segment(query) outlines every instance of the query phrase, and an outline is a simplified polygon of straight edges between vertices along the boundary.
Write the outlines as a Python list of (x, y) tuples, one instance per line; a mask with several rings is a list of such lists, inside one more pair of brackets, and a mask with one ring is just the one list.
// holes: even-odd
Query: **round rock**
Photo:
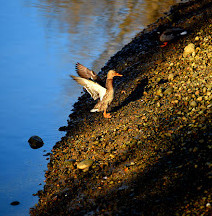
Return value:
[(184, 51), (183, 56), (186, 57), (188, 55), (192, 54), (192, 56), (195, 56), (195, 45), (192, 43), (188, 44), (184, 49)]
[(31, 148), (33, 149), (37, 149), (43, 146), (44, 144), (43, 140), (38, 136), (34, 136), (30, 137), (30, 139), (28, 141), (30, 145)]
[(85, 159), (87, 160), (84, 160), (78, 163), (77, 166), (78, 169), (82, 169), (84, 171), (88, 171), (90, 166), (93, 164), (93, 160), (89, 159)]
[(171, 81), (174, 79), (174, 74), (172, 72), (170, 75), (169, 73), (168, 80)]
[(197, 105), (196, 101), (191, 101), (190, 104), (192, 107), (196, 107)]
[(163, 97), (161, 96), (163, 96), (162, 91), (162, 89), (160, 88), (156, 91), (156, 95)]
[(174, 91), (173, 87), (171, 87), (167, 88), (164, 92), (164, 94), (168, 95), (173, 93), (173, 89)]

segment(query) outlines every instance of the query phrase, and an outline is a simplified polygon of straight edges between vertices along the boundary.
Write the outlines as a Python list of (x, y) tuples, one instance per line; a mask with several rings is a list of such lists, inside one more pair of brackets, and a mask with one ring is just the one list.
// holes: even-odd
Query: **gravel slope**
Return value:
[[(212, 5), (209, 0), (203, 1), (195, 1), (175, 7), (165, 16), (139, 34), (127, 45), (109, 60), (105, 67), (103, 67), (100, 74), (104, 77), (109, 69), (114, 69), (125, 76), (114, 80), (116, 95), (111, 107), (112, 119), (102, 119), (102, 113), (90, 113), (89, 111), (95, 104), (87, 93), (83, 94), (75, 105), (67, 125), (59, 129), (68, 131), (66, 135), (55, 145), (50, 156), (44, 189), (38, 192), (39, 202), (35, 207), (30, 210), (30, 215), (146, 215), (211, 215), (211, 196), (211, 167), (212, 129), (211, 125), (212, 107), (212, 62)], [(157, 27), (166, 24), (170, 24), (188, 29), (189, 35), (174, 42), (163, 48), (160, 48), (157, 33)], [(79, 163), (86, 159), (90, 169), (85, 172), (79, 169)], [(191, 54), (184, 54), (184, 48), (192, 43), (195, 48)]]

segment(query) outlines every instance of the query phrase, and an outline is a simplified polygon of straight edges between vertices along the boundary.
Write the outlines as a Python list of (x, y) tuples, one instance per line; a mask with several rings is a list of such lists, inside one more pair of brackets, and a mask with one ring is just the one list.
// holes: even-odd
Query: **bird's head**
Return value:
[(107, 79), (113, 79), (113, 77), (118, 76), (124, 76), (120, 74), (113, 70), (109, 70), (109, 71), (107, 75)]

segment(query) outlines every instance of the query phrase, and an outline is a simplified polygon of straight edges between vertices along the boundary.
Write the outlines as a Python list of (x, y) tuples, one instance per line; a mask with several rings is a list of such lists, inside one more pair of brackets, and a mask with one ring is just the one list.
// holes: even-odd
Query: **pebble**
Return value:
[(207, 208), (210, 208), (211, 206), (210, 202), (209, 204), (208, 202), (206, 205)]
[(162, 91), (162, 89), (160, 88), (156, 91), (156, 95), (163, 97), (161, 96), (163, 96)]
[(191, 101), (190, 104), (192, 107), (196, 107), (197, 105), (196, 101)]
[(195, 41), (198, 41), (200, 39), (199, 36), (196, 36), (195, 39)]
[(192, 43), (188, 44), (184, 49), (184, 51), (183, 56), (185, 57), (191, 54), (192, 54), (193, 58), (195, 55), (195, 45)]
[(78, 163), (77, 166), (78, 169), (82, 169), (84, 172), (88, 171), (90, 166), (93, 164), (93, 160), (89, 159), (85, 159), (87, 160), (84, 160)]
[(173, 92), (173, 87), (171, 87), (167, 88), (164, 92), (164, 94), (169, 95), (167, 94), (172, 94)]
[(194, 147), (193, 151), (194, 153), (198, 151), (198, 148), (196, 147)]
[(202, 101), (202, 97), (198, 97), (197, 100), (198, 101)]
[(172, 72), (170, 75), (169, 73), (168, 80), (170, 81), (174, 79), (174, 74)]

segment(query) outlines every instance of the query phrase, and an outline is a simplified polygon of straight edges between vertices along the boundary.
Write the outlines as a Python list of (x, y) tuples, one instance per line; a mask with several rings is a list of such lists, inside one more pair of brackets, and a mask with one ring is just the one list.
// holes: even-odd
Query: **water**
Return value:
[[(47, 168), (47, 160), (43, 155), (51, 150), (54, 145), (64, 134), (58, 131), (59, 126), (67, 125), (66, 121), (74, 103), (81, 92), (81, 87), (69, 78), (69, 74), (75, 75), (75, 63), (79, 62), (98, 72), (108, 59), (112, 55), (132, 39), (134, 35), (161, 15), (162, 9), (165, 11), (174, 1), (153, 1), (131, 0), (115, 1), (109, 0), (75, 1), (22, 0), (18, 1), (1, 1), (0, 16), (1, 33), (0, 38), (0, 156), (0, 215), (9, 216), (28, 215), (29, 209), (38, 201), (32, 194), (43, 188), (44, 172)], [(31, 149), (27, 141), (32, 135), (38, 135), (44, 140), (45, 144), (42, 148), (35, 150)], [(15, 206), (9, 205), (13, 201), (19, 201), (21, 205)]]

